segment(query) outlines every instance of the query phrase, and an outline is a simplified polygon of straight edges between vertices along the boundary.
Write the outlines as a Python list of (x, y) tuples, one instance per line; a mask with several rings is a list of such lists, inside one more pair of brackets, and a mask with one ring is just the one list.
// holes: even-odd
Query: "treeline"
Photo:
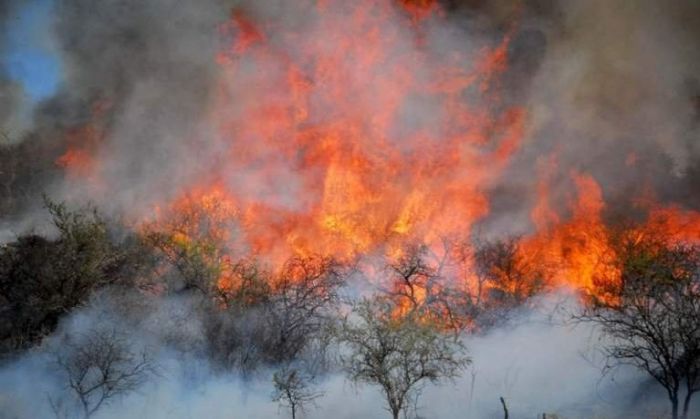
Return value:
[[(415, 407), (423, 384), (457, 377), (471, 362), (462, 343), (470, 336), (506, 322), (521, 307), (546, 290), (545, 267), (523, 254), (518, 237), (473, 244), (445, 240), (441, 254), (421, 244), (406, 246), (397, 258), (387, 259), (376, 275), (383, 277), (370, 292), (358, 296), (353, 285), (367, 278), (361, 267), (320, 256), (293, 257), (274, 272), (252, 257), (235, 258), (215, 223), (187, 214), (165, 227), (154, 224), (137, 233), (102, 217), (93, 207), (70, 211), (65, 205), (46, 203), (56, 229), (55, 235), (23, 234), (0, 248), (0, 349), (4, 363), (40, 346), (56, 330), (62, 319), (98, 295), (122, 295), (124, 312), (163, 298), (185, 296), (195, 305), (196, 319), (203, 329), (202, 339), (167, 338), (165, 343), (174, 351), (195, 352), (208, 359), (215, 368), (250, 376), (263, 369), (275, 369), (273, 400), (285, 405), (294, 419), (324, 393), (314, 383), (329, 372), (344, 371), (351, 380), (376, 386), (381, 392), (394, 419)], [(571, 321), (597, 324), (605, 337), (600, 343), (610, 368), (630, 364), (649, 374), (667, 393), (673, 418), (689, 418), (692, 395), (700, 389), (700, 248), (692, 244), (672, 242), (662, 234), (648, 234), (632, 225), (609, 230), (614, 257), (602, 258), (606, 272), (585, 295), (585, 310), (573, 314)], [(161, 372), (147, 349), (134, 345), (127, 331), (115, 328), (96, 328), (68, 337), (51, 358), (66, 381), (70, 397), (48, 397), (56, 417), (90, 417), (105, 405), (130, 392)]]

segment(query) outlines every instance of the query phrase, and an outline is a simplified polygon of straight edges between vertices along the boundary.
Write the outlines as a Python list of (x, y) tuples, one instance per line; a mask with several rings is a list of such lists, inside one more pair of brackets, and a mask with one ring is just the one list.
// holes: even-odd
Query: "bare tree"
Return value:
[(383, 287), (382, 292), (398, 304), (401, 312), (420, 312), (421, 317), (428, 318), (446, 328), (457, 331), (484, 326), (491, 326), (506, 319), (511, 309), (519, 307), (544, 288), (545, 269), (537, 259), (537, 255), (530, 255), (523, 252), (519, 236), (496, 241), (483, 241), (474, 246), (468, 240), (441, 239), (442, 248), (438, 249), (424, 245), (410, 245), (402, 249), (401, 256), (390, 261), (386, 266), (390, 282), (388, 287)]
[(486, 309), (491, 315), (502, 316), (505, 310), (521, 306), (524, 302), (538, 293), (544, 288), (544, 274), (541, 266), (532, 255), (527, 255), (522, 250), (519, 236), (506, 239), (480, 243), (476, 248), (474, 254), (474, 262), (476, 274), (481, 287), (486, 286)]
[(274, 361), (290, 361), (302, 351), (310, 340), (322, 333), (335, 314), (332, 309), (338, 305), (338, 288), (343, 284), (343, 277), (336, 262), (332, 258), (320, 257), (297, 257), (289, 260), (278, 277), (274, 281), (274, 289), (266, 316), (268, 329), (275, 332), (272, 336), (271, 354)]
[(403, 314), (410, 313), (420, 317), (427, 318), (436, 323), (440, 323), (442, 327), (456, 331), (462, 330), (469, 321), (472, 313), (472, 302), (465, 290), (455, 286), (454, 279), (444, 272), (449, 268), (453, 268), (459, 263), (457, 255), (460, 245), (444, 237), (441, 241), (442, 247), (439, 251), (424, 245), (408, 245), (402, 251), (401, 256), (387, 263), (386, 268), (390, 282), (389, 286), (381, 289), (384, 294), (400, 307)]
[(575, 319), (599, 325), (603, 333), (602, 349), (608, 360), (607, 369), (623, 365), (631, 365), (647, 373), (665, 389), (670, 402), (673, 419), (688, 418), (691, 397), (700, 390), (700, 247), (684, 245), (669, 245), (657, 242), (649, 243), (637, 237), (626, 241), (618, 249), (617, 265), (612, 267), (613, 277), (597, 281), (597, 287), (589, 296), (589, 306)]
[(355, 308), (356, 319), (344, 319), (337, 335), (347, 351), (340, 359), (351, 380), (355, 382), (362, 382), (379, 386), (383, 391), (388, 409), (394, 419), (398, 419), (401, 412), (416, 404), (425, 381), (436, 383), (457, 377), (470, 361), (463, 353), (465, 347), (452, 335), (446, 335), (433, 326), (412, 315), (400, 317), (395, 316), (395, 308), (386, 299), (362, 300)]
[(213, 357), (226, 367), (238, 367), (245, 373), (251, 372), (261, 363), (274, 364), (286, 363), (308, 355), (318, 359), (321, 366), (329, 338), (328, 330), (337, 316), (338, 290), (342, 284), (344, 276), (333, 259), (321, 257), (298, 257), (289, 259), (280, 272), (274, 274), (258, 271), (252, 283), (265, 284), (253, 286), (260, 291), (250, 292), (246, 290), (236, 291), (232, 289), (228, 290), (229, 299), (224, 311), (217, 307), (211, 312), (211, 321), (206, 325)]
[(406, 302), (411, 310), (416, 310), (424, 303), (427, 291), (432, 279), (436, 276), (435, 269), (428, 264), (426, 260), (428, 250), (426, 246), (422, 245), (413, 245), (405, 247), (401, 256), (395, 260), (388, 263), (387, 267), (392, 278), (391, 289), (385, 291), (388, 295), (397, 300)]
[(269, 301), (272, 291), (270, 281), (271, 276), (269, 272), (261, 268), (257, 261), (249, 258), (239, 260), (234, 263), (226, 263), (227, 269), (225, 275), (226, 281), (215, 288), (216, 300), (224, 306), (229, 308), (233, 306), (246, 307), (254, 307)]
[(313, 390), (310, 385), (313, 378), (294, 368), (284, 367), (273, 375), (273, 382), (275, 390), (272, 395), (272, 400), (286, 406), (290, 411), (292, 419), (296, 419), (298, 413), (304, 413), (306, 407), (324, 394)]
[[(94, 329), (73, 339), (69, 339), (55, 354), (55, 364), (66, 380), (66, 386), (79, 403), (82, 418), (90, 418), (104, 405), (135, 390), (146, 382), (152, 375), (157, 373), (155, 364), (149, 357), (145, 350), (137, 353), (131, 350), (125, 337), (113, 329), (109, 330)], [(54, 413), (59, 416), (62, 407), (49, 397)]]

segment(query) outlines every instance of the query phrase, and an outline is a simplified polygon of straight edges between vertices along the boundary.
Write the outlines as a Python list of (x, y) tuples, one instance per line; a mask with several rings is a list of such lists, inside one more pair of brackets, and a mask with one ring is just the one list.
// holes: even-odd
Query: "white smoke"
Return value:
[[(497, 328), (484, 335), (467, 335), (463, 337), (473, 363), (458, 380), (437, 386), (427, 385), (418, 404), (418, 414), (423, 417), (488, 419), (502, 415), (499, 397), (504, 397), (512, 417), (535, 417), (543, 413), (560, 415), (568, 418), (625, 417), (628, 412), (664, 411), (666, 405), (659, 387), (649, 386), (648, 378), (634, 370), (622, 369), (611, 375), (601, 376), (602, 361), (594, 351), (600, 337), (590, 327), (570, 325), (568, 314), (578, 309), (575, 296), (566, 291), (541, 297), (532, 309), (523, 310), (510, 325)], [(116, 326), (128, 330), (137, 348), (146, 347), (155, 355), (160, 373), (137, 391), (100, 409), (95, 418), (259, 418), (288, 417), (288, 412), (271, 400), (273, 370), (265, 369), (245, 378), (233, 371), (222, 371), (212, 366), (199, 350), (202, 336), (199, 324), (196, 299), (182, 298), (138, 302), (133, 296), (125, 298), (113, 295), (95, 298), (88, 308), (79, 310), (64, 320), (59, 330), (38, 349), (0, 370), (0, 410), (2, 418), (52, 418), (48, 397), (69, 399), (65, 380), (52, 361), (50, 351), (62, 334), (75, 334), (107, 325)], [(384, 418), (388, 416), (379, 388), (352, 384), (339, 372), (318, 377), (313, 388), (325, 394), (306, 410), (306, 418)], [(644, 402), (631, 407), (619, 401), (633, 399), (644, 394)]]

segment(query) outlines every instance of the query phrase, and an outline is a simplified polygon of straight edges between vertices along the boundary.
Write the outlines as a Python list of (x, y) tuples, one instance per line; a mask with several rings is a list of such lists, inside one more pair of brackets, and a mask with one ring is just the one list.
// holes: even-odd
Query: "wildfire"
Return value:
[(90, 124), (85, 126), (73, 129), (69, 131), (67, 140), (68, 148), (55, 162), (59, 167), (62, 167), (71, 178), (80, 179), (90, 178), (95, 176), (97, 165), (94, 155), (98, 144), (103, 134), (97, 127)]
[[(318, 256), (351, 263), (363, 254), (383, 255), (392, 262), (402, 259), (407, 244), (418, 243), (438, 255), (445, 238), (471, 239), (473, 226), (490, 213), (487, 190), (501, 175), (521, 146), (528, 126), (528, 109), (505, 101), (500, 78), (508, 69), (508, 50), (517, 25), (499, 41), (470, 52), (445, 34), (430, 32), (429, 25), (444, 18), (435, 0), (357, 1), (328, 0), (299, 3), (309, 16), (290, 31), (279, 31), (275, 25), (237, 10), (218, 32), (228, 43), (215, 59), (221, 69), (217, 90), (207, 111), (207, 122), (216, 131), (221, 151), (206, 173), (161, 210), (150, 228), (170, 230), (181, 247), (194, 247), (202, 233), (227, 250), (227, 254), (207, 254), (210, 260), (221, 265), (219, 283), (223, 288), (234, 280), (231, 259), (256, 257), (279, 272), (291, 258)], [(551, 205), (550, 187), (557, 170), (556, 154), (540, 160), (537, 202), (530, 213), (535, 232), (525, 237), (519, 251), (545, 265), (547, 284), (590, 288), (609, 266), (605, 261), (614, 253), (603, 217), (605, 202), (601, 188), (592, 176), (580, 170), (568, 173), (574, 186), (567, 215)], [(649, 207), (649, 222), (686, 240), (700, 239), (700, 215), (676, 207)], [(88, 152), (72, 148), (58, 162), (76, 173), (91, 166)], [(413, 291), (412, 298), (425, 299), (427, 284)], [(469, 266), (469, 250), (461, 260)], [(627, 166), (633, 166), (637, 158), (628, 158)], [(464, 282), (473, 281), (469, 274), (463, 274)]]
[(94, 186), (99, 186), (101, 183), (99, 162), (97, 156), (98, 149), (105, 139), (105, 132), (103, 128), (101, 119), (111, 109), (111, 104), (107, 101), (101, 100), (93, 104), (91, 111), (92, 119), (89, 123), (67, 129), (65, 142), (67, 146), (66, 151), (55, 160), (55, 164), (63, 169), (67, 175), (69, 179), (76, 181), (86, 181)]
[[(389, 2), (361, 1), (313, 9), (318, 15), (308, 34), (268, 34), (238, 13), (224, 32), (239, 34), (219, 59), (223, 69), (219, 93), (212, 106), (212, 124), (218, 127), (229, 152), (216, 173), (224, 177), (233, 172), (248, 177), (244, 182), (261, 191), (241, 191), (232, 186), (228, 192), (240, 206), (242, 233), (254, 252), (270, 255), (278, 263), (291, 255), (323, 254), (346, 260), (409, 239), (431, 244), (447, 234), (468, 234), (474, 222), (488, 213), (488, 202), (481, 186), (498, 175), (520, 144), (527, 116), (523, 108), (503, 106), (495, 80), (505, 69), (508, 36), (493, 48), (468, 57), (456, 50), (449, 56), (436, 57), (423, 45), (426, 41), (409, 15)], [(435, 2), (403, 2), (410, 15), (418, 10), (428, 13), (436, 8)], [(419, 114), (424, 103), (430, 103), (431, 118)], [(465, 100), (467, 94), (477, 95), (477, 99)], [(385, 22), (402, 22), (396, 27)]]

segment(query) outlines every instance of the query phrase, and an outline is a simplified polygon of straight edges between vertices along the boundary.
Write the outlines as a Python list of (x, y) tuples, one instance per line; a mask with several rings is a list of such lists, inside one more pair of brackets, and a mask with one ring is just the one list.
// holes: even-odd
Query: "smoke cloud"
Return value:
[[(307, 1), (205, 0), (193, 3), (181, 0), (55, 0), (50, 18), (55, 50), (63, 66), (62, 82), (56, 94), (37, 103), (29, 114), (23, 88), (8, 76), (5, 62), (0, 63), (0, 128), (23, 161), (0, 160), (0, 242), (10, 241), (15, 233), (44, 228), (36, 215), (44, 193), (57, 200), (94, 201), (102, 212), (131, 220), (143, 218), (204, 179), (215, 178), (243, 198), (287, 211), (300, 211), (318, 204), (302, 192), (322, 176), (312, 169), (300, 174), (298, 163), (274, 149), (254, 155), (274, 167), (274, 172), (257, 172), (258, 159), (243, 167), (226, 163), (262, 144), (259, 137), (226, 125), (221, 113), (238, 123), (255, 114), (263, 96), (283, 105), (291, 99), (265, 83), (283, 76), (282, 62), (304, 62), (303, 45), (331, 53), (340, 47), (327, 22), (319, 21)], [(413, 27), (398, 23), (404, 11), (394, 10), (379, 33), (364, 33), (361, 27), (353, 36), (395, 37), (386, 72), (411, 62), (411, 54), (424, 53), (437, 63), (453, 59), (451, 52), (463, 53), (462, 62), (473, 63), (485, 49), (496, 48), (507, 37), (508, 66), (500, 76), (499, 100), (488, 100), (471, 91), (472, 103), (498, 114), (516, 104), (527, 110), (523, 139), (504, 167), (486, 167), (486, 174), (448, 173), (447, 179), (479, 179), (489, 210), (468, 215), (477, 221), (474, 233), (490, 237), (533, 232), (531, 217), (541, 179), (547, 177), (551, 205), (566, 218), (575, 186), (571, 173), (588, 173), (600, 184), (609, 214), (639, 214), (638, 200), (652, 197), (659, 202), (700, 212), (700, 5), (697, 1), (447, 0), (440, 2), (442, 18), (427, 18), (419, 37)], [(95, 295), (88, 306), (70, 315), (41, 347), (0, 368), (0, 419), (52, 417), (47, 397), (66, 393), (59, 373), (50, 368), (51, 351), (60, 346), (62, 337), (109, 325), (130, 332), (133, 348), (147, 348), (161, 366), (162, 374), (137, 392), (100, 410), (96, 418), (138, 417), (159, 418), (270, 418), (285, 413), (270, 399), (272, 370), (250, 377), (219, 371), (206, 359), (199, 307), (195, 297), (167, 297), (155, 303), (144, 296)], [(554, 293), (518, 315), (514, 323), (464, 339), (474, 363), (456, 383), (425, 388), (418, 413), (426, 418), (501, 417), (500, 396), (505, 398), (514, 418), (556, 413), (568, 417), (624, 417), (629, 411), (664, 412), (665, 402), (648, 379), (627, 368), (601, 378), (601, 360), (596, 358), (597, 331), (565, 323), (560, 309), (577, 310), (576, 302), (568, 294)], [(306, 415), (311, 418), (383, 417), (383, 402), (376, 388), (352, 385), (338, 372), (323, 378), (317, 386), (326, 393)], [(405, 102), (389, 130), (398, 139), (421, 132), (434, 139), (449, 136), (452, 121), (444, 103), (426, 95)], [(264, 25), (266, 41), (289, 56), (242, 58), (234, 75), (221, 65), (244, 24), (231, 29), (237, 14)], [(370, 117), (393, 105), (394, 92), (368, 89), (376, 85), (348, 77), (353, 96), (345, 99)], [(312, 95), (310, 126), (326, 123), (334, 114), (322, 97)], [(335, 31), (348, 30), (349, 9), (331, 10)], [(5, 27), (20, 1), (0, 2), (0, 28)], [(430, 60), (413, 75), (428, 82), (440, 69)], [(365, 62), (348, 55), (339, 70), (361, 70)], [(85, 155), (91, 158), (77, 166), (79, 176), (69, 173), (64, 162)], [(468, 151), (479, 157), (495, 151), (475, 146)], [(6, 33), (0, 29), (0, 57), (6, 53)], [(415, 151), (408, 142), (395, 145), (407, 155)], [(378, 74), (383, 81), (401, 75)], [(633, 400), (635, 405), (619, 404), (619, 400)], [(80, 153), (65, 157), (69, 148)], [(229, 108), (215, 111), (222, 102)]]
[[(570, 195), (572, 170), (587, 171), (602, 185), (605, 198), (614, 208), (629, 207), (630, 200), (651, 193), (662, 202), (674, 202), (697, 210), (698, 134), (698, 94), (697, 4), (691, 1), (655, 2), (578, 2), (530, 0), (517, 7), (517, 2), (446, 1), (442, 6), (448, 18), (427, 26), (427, 41), (436, 56), (456, 49), (472, 55), (508, 30), (509, 23), (517, 19), (517, 28), (509, 48), (509, 65), (503, 78), (506, 102), (524, 104), (529, 114), (525, 139), (506, 171), (493, 181), (488, 193), (492, 211), (482, 223), (485, 230), (521, 232), (531, 228), (528, 219), (543, 158), (557, 154), (551, 191), (554, 204), (565, 213)], [(19, 216), (45, 192), (58, 198), (91, 199), (116, 212), (146, 210), (163, 199), (175, 195), (213, 167), (226, 147), (208, 116), (223, 77), (215, 58), (229, 40), (222, 29), (232, 10), (242, 10), (255, 21), (271, 22), (270, 41), (284, 46), (292, 56), (301, 54), (276, 35), (288, 30), (326, 42), (306, 3), (225, 1), (209, 1), (192, 6), (178, 0), (159, 0), (146, 3), (124, 0), (101, 2), (66, 0), (54, 2), (51, 25), (64, 72), (61, 90), (38, 107), (31, 123), (34, 129), (12, 139), (35, 143), (33, 170), (16, 182), (31, 182), (31, 198), (6, 215)], [(242, 170), (224, 174), (232, 187), (299, 207), (295, 168), (280, 159), (274, 178), (287, 180), (283, 189)], [(71, 144), (87, 150), (100, 166), (100, 187), (94, 179), (67, 178), (55, 163)], [(443, 118), (439, 105), (419, 100), (408, 104), (396, 129), (413, 132)], [(10, 115), (20, 108), (21, 88), (4, 78), (2, 91), (5, 105), (1, 112), (6, 132)], [(359, 99), (366, 109), (381, 108), (388, 92)], [(98, 133), (89, 140), (69, 133), (87, 124)], [(254, 106), (255, 98), (244, 98), (248, 91), (235, 91), (237, 106)], [(250, 65), (270, 65), (264, 72), (274, 72), (277, 61), (259, 61)], [(12, 4), (3, 6), (4, 19), (11, 19)], [(404, 31), (400, 36), (411, 38), (398, 24), (385, 32)], [(234, 116), (238, 111), (234, 108), (224, 111)]]

